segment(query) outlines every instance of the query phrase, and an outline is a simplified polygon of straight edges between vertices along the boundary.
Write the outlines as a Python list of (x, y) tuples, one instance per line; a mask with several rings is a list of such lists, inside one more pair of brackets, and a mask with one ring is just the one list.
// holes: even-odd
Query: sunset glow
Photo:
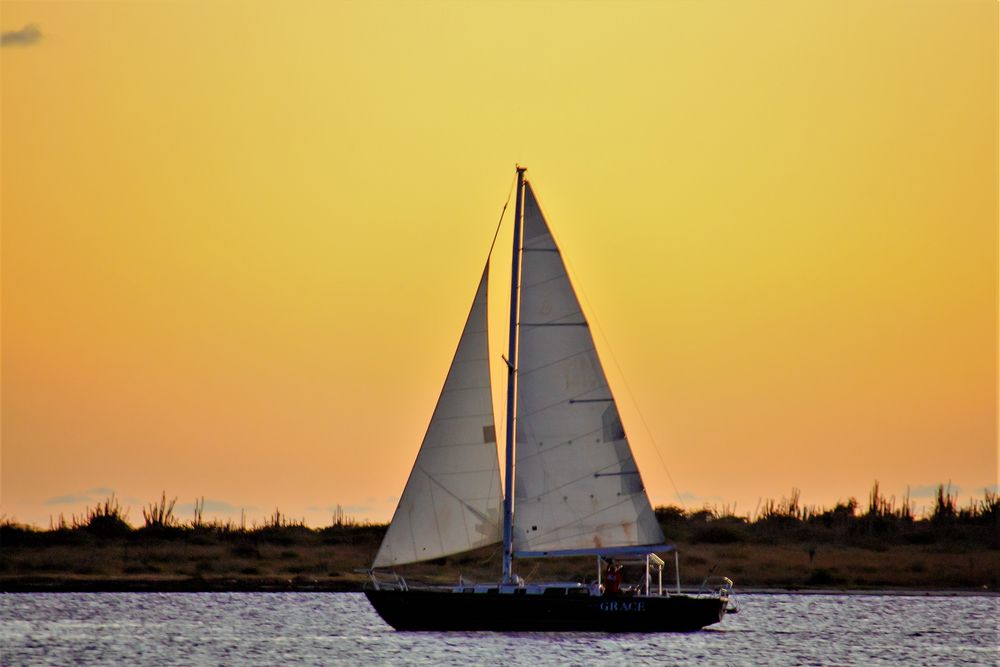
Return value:
[[(207, 516), (260, 519), (274, 510), (324, 526), (338, 505), (355, 518), (388, 521), (413, 462), (467, 314), (517, 162), (525, 165), (586, 310), (652, 503), (733, 506), (739, 514), (799, 487), (806, 505), (863, 497), (874, 480), (899, 499), (908, 488), (919, 510), (937, 484), (950, 482), (964, 500), (998, 484), (998, 4), (977, 2), (566, 3), (2, 3), (4, 35), (35, 25), (39, 36), (3, 44), (2, 55), (2, 514), (42, 526), (115, 493), (141, 523), (140, 507), (165, 492), (183, 508), (204, 495)], [(509, 210), (493, 258), (491, 340), (498, 425), (502, 409), (510, 237)]]

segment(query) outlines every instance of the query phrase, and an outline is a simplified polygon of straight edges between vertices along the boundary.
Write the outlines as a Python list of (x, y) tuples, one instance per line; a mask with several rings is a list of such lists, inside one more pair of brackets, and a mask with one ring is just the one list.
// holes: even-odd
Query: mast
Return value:
[(515, 408), (515, 393), (517, 353), (517, 325), (521, 244), (523, 213), (523, 193), (525, 168), (518, 165), (516, 169), (517, 173), (517, 182), (512, 260), (509, 343), (507, 360), (508, 372), (506, 414), (505, 481), (503, 529), (503, 554), (502, 577), (503, 583), (512, 583), (512, 574), (513, 542), (512, 538), (513, 524), (514, 454), (515, 428), (514, 424)]

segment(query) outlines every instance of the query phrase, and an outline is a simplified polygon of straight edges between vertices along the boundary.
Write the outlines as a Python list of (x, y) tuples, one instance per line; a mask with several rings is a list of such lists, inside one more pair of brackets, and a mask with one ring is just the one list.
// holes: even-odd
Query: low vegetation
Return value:
[(800, 494), (795, 488), (789, 497), (779, 501), (767, 500), (751, 515), (739, 516), (729, 509), (706, 508), (693, 513), (674, 506), (656, 508), (657, 515), (667, 534), (677, 541), (724, 544), (732, 543), (785, 544), (792, 542), (883, 550), (890, 547), (912, 545), (935, 545), (944, 550), (966, 550), (972, 548), (1000, 549), (1000, 495), (985, 490), (982, 499), (972, 499), (966, 507), (959, 507), (955, 495), (943, 485), (939, 487), (932, 506), (920, 517), (915, 516), (912, 503), (907, 496), (898, 506), (893, 498), (883, 496), (876, 481), (869, 495), (866, 509), (860, 512), (858, 500), (852, 498), (830, 509), (804, 506), (799, 502)]
[[(693, 511), (674, 506), (657, 507), (656, 514), (669, 540), (677, 544), (683, 584), (690, 587), (712, 574), (730, 576), (741, 588), (855, 588), (999, 590), (1000, 582), (1000, 497), (991, 491), (961, 507), (948, 487), (940, 486), (932, 507), (917, 517), (907, 496), (899, 504), (882, 494), (876, 482), (863, 509), (854, 498), (830, 508), (803, 507), (795, 489), (787, 499), (765, 501), (751, 514), (739, 516), (730, 508), (708, 507)], [(60, 515), (46, 531), (0, 518), (0, 590), (357, 590), (367, 578), (364, 569), (371, 563), (386, 526), (359, 522), (337, 511), (330, 526), (314, 529), (275, 510), (263, 523), (248, 526), (246, 521), (205, 521), (203, 498), (195, 502), (193, 519), (184, 522), (174, 512), (176, 501), (165, 495), (142, 509), (143, 526), (131, 526), (127, 511), (114, 496), (68, 520)], [(499, 570), (499, 546), (399, 569), (408, 577), (435, 581), (494, 580)], [(596, 563), (594, 558), (519, 560), (518, 570), (527, 580), (572, 579), (587, 582), (594, 578)], [(663, 581), (674, 584), (673, 564), (669, 558)]]

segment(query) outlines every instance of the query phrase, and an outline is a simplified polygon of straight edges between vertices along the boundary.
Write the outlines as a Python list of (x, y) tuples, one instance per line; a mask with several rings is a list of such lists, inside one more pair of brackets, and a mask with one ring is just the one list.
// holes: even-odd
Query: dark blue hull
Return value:
[(666, 597), (600, 597), (585, 595), (563, 595), (491, 594), (424, 589), (405, 590), (366, 590), (365, 594), (377, 612), (389, 625), (398, 630), (441, 631), (632, 632), (681, 632), (694, 631), (721, 621), (726, 614), (727, 598), (678, 595)]

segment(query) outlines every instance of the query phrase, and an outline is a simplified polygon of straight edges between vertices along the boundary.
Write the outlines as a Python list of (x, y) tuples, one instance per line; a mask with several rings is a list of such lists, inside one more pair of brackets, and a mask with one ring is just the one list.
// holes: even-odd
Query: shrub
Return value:
[(100, 538), (115, 538), (127, 536), (133, 529), (127, 521), (127, 510), (123, 510), (113, 493), (112, 495), (102, 503), (98, 503), (95, 508), (86, 508), (83, 517), (79, 518), (74, 516), (72, 521), (74, 529), (81, 529)]
[(744, 536), (731, 526), (715, 524), (710, 524), (705, 527), (697, 529), (692, 536), (691, 543), (726, 544), (744, 541)]
[(146, 528), (163, 528), (176, 526), (179, 523), (173, 513), (175, 505), (177, 501), (176, 497), (168, 502), (164, 491), (159, 502), (154, 502), (147, 505), (142, 511)]

